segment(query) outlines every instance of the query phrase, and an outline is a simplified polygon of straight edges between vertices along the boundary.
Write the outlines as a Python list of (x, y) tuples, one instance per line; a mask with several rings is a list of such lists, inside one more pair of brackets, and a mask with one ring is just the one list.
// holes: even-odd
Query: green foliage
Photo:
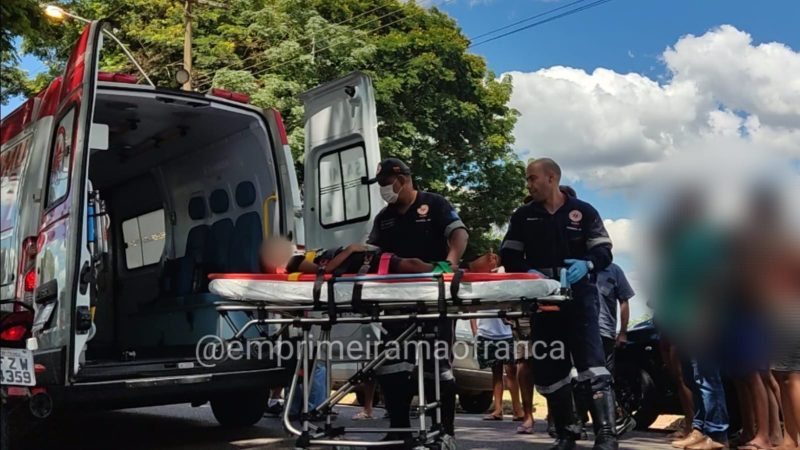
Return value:
[[(224, 7), (193, 3), (193, 85), (202, 92), (214, 86), (248, 93), (256, 106), (278, 108), (284, 118), (297, 168), (302, 168), (303, 148), (303, 111), (298, 94), (357, 69), (372, 75), (376, 89), (382, 155), (402, 157), (412, 168), (417, 187), (446, 195), (458, 208), (471, 233), (470, 256), (497, 246), (497, 237), (490, 234), (492, 227), (504, 223), (523, 197), (523, 166), (511, 149), (512, 131), (517, 114), (507, 106), (512, 87), (510, 78), (497, 79), (487, 68), (483, 58), (467, 52), (468, 41), (452, 18), (434, 8), (429, 9), (401, 0), (222, 0)], [(116, 35), (129, 47), (157, 85), (177, 87), (173, 73), (182, 66), (184, 2), (174, 0), (73, 0), (64, 7), (84, 17), (108, 17), (113, 20)], [(48, 32), (26, 40), (25, 49), (47, 60), (63, 61), (81, 29), (77, 23), (65, 23), (56, 33)], [(103, 55), (102, 68), (135, 73), (118, 51), (110, 50)]]
[(47, 27), (44, 17), (38, 4), (35, 0), (3, 0), (0, 4), (0, 22), (3, 24), (0, 27), (0, 52), (3, 52), (3, 60), (7, 57), (15, 57), (14, 53), (14, 38), (22, 36), (28, 37), (39, 33), (42, 29)]
[(0, 5), (0, 104), (6, 104), (9, 98), (18, 95), (28, 96), (46, 84), (46, 79), (41, 78), (33, 80), (28, 80), (28, 74), (19, 67), (19, 59), (14, 44), (17, 37), (34, 38), (41, 33), (47, 32), (50, 27), (46, 21), (37, 2), (33, 0), (3, 0)]

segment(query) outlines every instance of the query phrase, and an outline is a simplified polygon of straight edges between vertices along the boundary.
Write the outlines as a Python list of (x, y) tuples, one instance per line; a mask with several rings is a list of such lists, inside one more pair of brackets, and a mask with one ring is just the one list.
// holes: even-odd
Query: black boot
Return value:
[(609, 386), (593, 393), (591, 403), (591, 413), (593, 426), (595, 433), (595, 439), (594, 450), (618, 450), (618, 445), (615, 426), (615, 401), (613, 391)]
[(548, 407), (550, 417), (555, 427), (556, 433), (556, 440), (550, 450), (572, 450), (576, 448), (576, 441), (579, 435), (575, 421), (576, 416), (571, 383), (546, 396)]

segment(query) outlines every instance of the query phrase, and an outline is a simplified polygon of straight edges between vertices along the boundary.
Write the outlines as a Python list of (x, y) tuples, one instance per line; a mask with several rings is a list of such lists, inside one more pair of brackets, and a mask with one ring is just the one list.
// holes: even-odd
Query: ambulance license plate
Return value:
[(36, 382), (34, 368), (34, 361), (32, 351), (25, 349), (14, 349), (2, 348), (0, 351), (0, 384), (6, 385), (29, 386), (34, 386)]

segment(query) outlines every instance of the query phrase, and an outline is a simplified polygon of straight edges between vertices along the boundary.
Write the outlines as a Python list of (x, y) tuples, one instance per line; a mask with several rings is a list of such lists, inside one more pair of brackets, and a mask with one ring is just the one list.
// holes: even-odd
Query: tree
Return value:
[[(224, 9), (200, 3), (194, 8), (193, 87), (203, 91), (215, 86), (248, 93), (256, 106), (279, 108), (285, 121), (297, 167), (302, 168), (303, 149), (302, 108), (298, 94), (357, 69), (372, 75), (376, 90), (382, 155), (401, 157), (411, 165), (418, 188), (441, 193), (455, 203), (471, 232), (470, 257), (498, 244), (497, 238), (489, 233), (493, 226), (504, 224), (513, 209), (521, 203), (524, 168), (511, 149), (516, 112), (507, 107), (511, 91), (511, 78), (497, 79), (481, 57), (467, 52), (468, 41), (454, 21), (441, 11), (398, 0), (228, 0)], [(156, 84), (178, 86), (172, 78), (182, 59), (183, 2), (168, 0), (75, 0), (65, 7), (85, 17), (110, 17), (116, 25), (115, 33), (130, 47)], [(81, 28), (69, 23), (56, 35), (47, 33), (26, 42), (25, 49), (45, 58), (63, 61)], [(119, 52), (112, 50), (103, 55), (103, 65), (111, 70), (133, 70)]]
[(39, 33), (46, 31), (49, 26), (45, 20), (39, 5), (35, 0), (3, 0), (0, 5), (0, 103), (5, 104), (10, 97), (17, 95), (30, 95), (39, 87), (43, 79), (35, 80), (29, 80), (26, 72), (19, 67), (19, 60), (15, 46), (15, 40), (19, 38), (32, 38)]

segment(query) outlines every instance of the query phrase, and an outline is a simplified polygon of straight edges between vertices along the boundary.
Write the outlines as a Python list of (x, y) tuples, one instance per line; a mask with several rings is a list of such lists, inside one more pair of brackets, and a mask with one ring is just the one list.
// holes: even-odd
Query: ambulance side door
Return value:
[(79, 354), (88, 340), (91, 321), (87, 278), (90, 259), (87, 243), (86, 217), (87, 211), (88, 152), (94, 105), (99, 51), (102, 44), (102, 22), (91, 22), (84, 30), (77, 42), (64, 71), (59, 104), (55, 115), (43, 189), (43, 212), (38, 236), (36, 261), (37, 285), (34, 295), (36, 313), (33, 329), (41, 351), (59, 351), (66, 346), (66, 359), (65, 382), (79, 370)]
[(363, 182), (375, 175), (380, 158), (375, 98), (371, 79), (363, 73), (355, 72), (340, 79), (324, 84), (301, 95), (305, 111), (304, 218), (306, 248), (330, 248), (357, 242), (365, 242), (375, 216), (385, 206), (376, 184), (368, 185)]

